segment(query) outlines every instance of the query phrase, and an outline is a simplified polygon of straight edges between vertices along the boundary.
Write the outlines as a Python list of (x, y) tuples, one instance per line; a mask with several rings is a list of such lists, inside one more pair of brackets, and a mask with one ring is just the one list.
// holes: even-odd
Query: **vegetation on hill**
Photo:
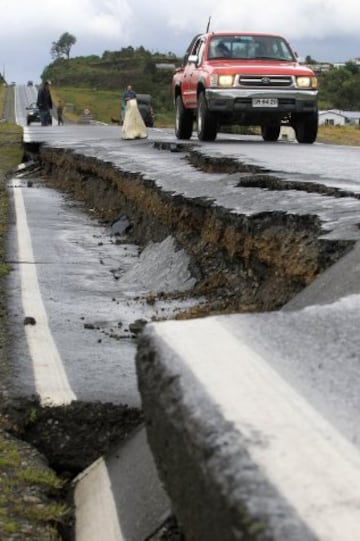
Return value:
[[(84, 57), (77, 57), (68, 59), (59, 58), (45, 68), (42, 75), (43, 80), (49, 79), (59, 95), (62, 88), (71, 88), (82, 89), (87, 93), (93, 93), (93, 100), (89, 99), (88, 95), (85, 101), (92, 101), (91, 111), (96, 111), (96, 102), (100, 99), (102, 91), (108, 91), (116, 97), (116, 109), (118, 117), (119, 103), (120, 99), (128, 84), (131, 84), (138, 93), (151, 94), (154, 109), (157, 115), (173, 111), (171, 95), (171, 83), (174, 65), (182, 62), (171, 53), (164, 54), (147, 52), (143, 47), (135, 48), (130, 46), (119, 51), (105, 51), (101, 57), (95, 55)], [(69, 95), (69, 91), (66, 95), (60, 95), (66, 102)], [(106, 120), (109, 121), (109, 114)]]
[(360, 111), (360, 66), (352, 62), (347, 62), (344, 67), (336, 68), (332, 68), (328, 71), (320, 74), (319, 79), (320, 88), (319, 93), (319, 101), (320, 109), (337, 109), (353, 111)]

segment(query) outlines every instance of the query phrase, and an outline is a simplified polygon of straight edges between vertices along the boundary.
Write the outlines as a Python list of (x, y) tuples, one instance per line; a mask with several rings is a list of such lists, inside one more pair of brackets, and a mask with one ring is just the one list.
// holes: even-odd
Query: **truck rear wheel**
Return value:
[(318, 126), (318, 112), (315, 113), (305, 114), (297, 116), (293, 124), (297, 141), (300, 143), (304, 143), (311, 144), (315, 142), (317, 136)]
[(175, 134), (178, 139), (190, 139), (192, 135), (193, 129), (193, 112), (190, 110), (188, 110), (184, 107), (181, 95), (177, 95), (175, 104), (176, 106), (175, 130)]
[(209, 111), (204, 93), (200, 92), (198, 99), (197, 124), (198, 139), (202, 141), (213, 141), (216, 139), (217, 131), (217, 120), (215, 115)]
[(262, 137), (264, 141), (277, 141), (279, 137), (280, 133), (280, 125), (262, 125), (261, 127), (261, 131)]

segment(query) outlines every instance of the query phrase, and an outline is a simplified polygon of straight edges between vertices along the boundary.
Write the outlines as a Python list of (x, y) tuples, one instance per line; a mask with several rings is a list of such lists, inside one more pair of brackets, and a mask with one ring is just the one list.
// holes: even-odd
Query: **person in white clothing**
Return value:
[(147, 129), (144, 122), (141, 114), (138, 108), (136, 97), (129, 97), (126, 101), (125, 113), (124, 120), (122, 127), (121, 132), (122, 139), (130, 139), (147, 138)]

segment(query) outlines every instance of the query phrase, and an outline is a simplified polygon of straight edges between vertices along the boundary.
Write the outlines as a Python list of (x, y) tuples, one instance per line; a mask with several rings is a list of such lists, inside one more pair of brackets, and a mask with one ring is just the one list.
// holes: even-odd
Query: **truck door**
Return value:
[(184, 70), (183, 85), (183, 101), (186, 108), (197, 108), (197, 86), (201, 71), (204, 47), (204, 42), (201, 38), (196, 41), (188, 58), (188, 60)]

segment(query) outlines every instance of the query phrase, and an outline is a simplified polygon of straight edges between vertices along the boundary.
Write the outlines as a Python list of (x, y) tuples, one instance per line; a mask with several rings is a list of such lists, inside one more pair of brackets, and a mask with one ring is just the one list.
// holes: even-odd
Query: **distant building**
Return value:
[(176, 67), (175, 64), (171, 63), (157, 63), (156, 66), (157, 69), (170, 70), (175, 70)]
[(360, 66), (360, 57), (357, 57), (353, 59), (346, 62), (327, 63), (325, 62), (317, 62), (307, 66), (314, 70), (314, 72), (318, 73), (322, 73), (327, 72), (331, 69), (334, 68), (338, 69), (343, 68), (345, 67), (347, 63), (352, 63), (358, 66)]
[(334, 66), (330, 63), (318, 63), (314, 64), (308, 65), (315, 73), (320, 73), (327, 72)]
[(348, 121), (351, 125), (360, 125), (360, 112), (358, 111), (345, 111), (345, 114)]
[(359, 66), (360, 66), (360, 57), (358, 57), (351, 59), (346, 62), (334, 63), (334, 67), (337, 68), (343, 68), (345, 67), (347, 63), (351, 63), (356, 65)]
[(360, 112), (354, 111), (346, 111), (333, 109), (329, 110), (319, 111), (319, 125), (340, 126), (349, 125), (353, 125), (360, 126)]

